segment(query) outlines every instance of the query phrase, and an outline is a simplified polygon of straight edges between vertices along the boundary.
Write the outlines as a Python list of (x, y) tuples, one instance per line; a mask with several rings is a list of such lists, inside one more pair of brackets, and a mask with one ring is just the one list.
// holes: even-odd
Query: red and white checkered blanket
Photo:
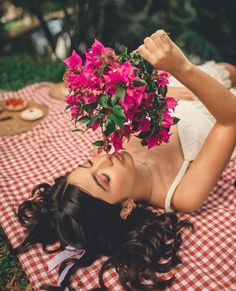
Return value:
[[(49, 83), (41, 83), (28, 86), (17, 92), (11, 92), (0, 94), (1, 98), (8, 98), (14, 96), (19, 96), (27, 100), (32, 99), (37, 102), (46, 104), (49, 108), (49, 115), (31, 131), (17, 135), (1, 138), (0, 193), (0, 223), (13, 247), (17, 246), (26, 234), (17, 219), (15, 213), (19, 204), (31, 195), (31, 190), (36, 184), (44, 182), (52, 183), (54, 178), (73, 169), (84, 160), (90, 157), (92, 148), (91, 143), (94, 138), (95, 133), (89, 131), (86, 135), (70, 132), (75, 127), (70, 120), (69, 113), (64, 113), (65, 103), (50, 97), (48, 93)], [(192, 214), (177, 214), (181, 218), (188, 218), (196, 227), (196, 233), (184, 232), (183, 238), (184, 242), (180, 253), (183, 263), (175, 268), (176, 277), (173, 286), (166, 290), (236, 290), (236, 221), (235, 217), (236, 207), (236, 190), (233, 183), (236, 178), (236, 159), (230, 161), (217, 184), (211, 192), (208, 200), (199, 211)], [(44, 254), (39, 244), (25, 254), (19, 255), (19, 259), (35, 290), (39, 290), (39, 286), (45, 283), (56, 284), (58, 276), (57, 270), (48, 273), (46, 263), (53, 255)], [(96, 261), (91, 267), (79, 269), (73, 279), (73, 288), (84, 291), (98, 286), (98, 273), (101, 263), (106, 259), (105, 257)], [(104, 279), (110, 291), (123, 291), (118, 282), (118, 277), (114, 269), (106, 271)]]

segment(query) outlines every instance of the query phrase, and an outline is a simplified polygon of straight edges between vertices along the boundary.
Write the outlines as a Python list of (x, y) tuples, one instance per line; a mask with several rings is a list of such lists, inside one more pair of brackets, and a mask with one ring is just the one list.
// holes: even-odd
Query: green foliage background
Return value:
[[(11, 0), (16, 6), (21, 7), (27, 12), (39, 19), (45, 30), (45, 34), (49, 41), (51, 48), (55, 48), (56, 40), (55, 36), (50, 35), (43, 23), (42, 16), (52, 11), (63, 10), (68, 14), (69, 7), (75, 11), (73, 19), (67, 16), (64, 20), (63, 31), (69, 32), (72, 42), (68, 55), (73, 48), (81, 52), (93, 42), (94, 38), (101, 40), (105, 45), (113, 47), (119, 52), (125, 45), (131, 51), (141, 44), (145, 36), (149, 35), (157, 29), (162, 28), (169, 32), (174, 41), (190, 56), (199, 56), (201, 62), (212, 59), (236, 64), (236, 28), (236, 19), (235, 15), (236, 9), (236, 0), (180, 0), (176, 1), (156, 0), (45, 0), (38, 1), (24, 0)], [(29, 83), (40, 81), (61, 81), (63, 68), (59, 62), (52, 62), (46, 55), (38, 56), (27, 39), (23, 38), (14, 41), (6, 60), (0, 60), (0, 88), (11, 89), (17, 89)], [(11, 26), (1, 23), (0, 28), (0, 40), (6, 43), (8, 30)], [(4, 14), (3, 5), (4, 1), (0, 0), (0, 15)], [(14, 62), (16, 66), (14, 73), (12, 68)], [(48, 58), (45, 62), (38, 58)], [(29, 67), (35, 68), (33, 74)], [(6, 57), (6, 53), (2, 52), (2, 57)], [(50, 62), (53, 70), (49, 71)], [(19, 54), (21, 59), (19, 64)], [(45, 74), (41, 73), (45, 70)]]

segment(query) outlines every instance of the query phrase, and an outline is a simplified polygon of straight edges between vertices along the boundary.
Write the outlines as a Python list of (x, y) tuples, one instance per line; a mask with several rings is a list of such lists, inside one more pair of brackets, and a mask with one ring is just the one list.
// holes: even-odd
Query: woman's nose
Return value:
[(96, 169), (100, 169), (104, 167), (109, 167), (113, 165), (111, 158), (111, 155), (107, 154), (105, 154), (99, 157), (100, 158), (96, 157), (98, 158), (96, 163), (94, 163), (94, 168)]

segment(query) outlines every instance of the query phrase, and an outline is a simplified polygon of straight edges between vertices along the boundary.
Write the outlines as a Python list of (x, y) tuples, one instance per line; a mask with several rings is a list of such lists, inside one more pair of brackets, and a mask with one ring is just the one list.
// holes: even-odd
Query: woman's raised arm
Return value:
[(193, 65), (185, 56), (178, 46), (174, 44), (164, 31), (158, 31), (150, 37), (145, 38), (144, 43), (138, 49), (139, 53), (157, 69), (168, 71), (196, 95), (208, 109), (215, 118), (216, 122), (210, 131), (200, 151), (176, 189), (172, 199), (172, 207), (176, 210), (187, 212), (193, 211), (199, 208), (207, 198), (210, 192), (218, 180), (229, 160), (235, 147), (236, 141), (236, 97), (217, 81)]
[(164, 70), (170, 73), (195, 94), (208, 109), (218, 122), (223, 125), (229, 125), (236, 124), (236, 97), (220, 83), (210, 76), (198, 68), (189, 61), (180, 49), (169, 37), (164, 30), (159, 30), (150, 36), (144, 39), (144, 44), (138, 48), (139, 53), (158, 70)]

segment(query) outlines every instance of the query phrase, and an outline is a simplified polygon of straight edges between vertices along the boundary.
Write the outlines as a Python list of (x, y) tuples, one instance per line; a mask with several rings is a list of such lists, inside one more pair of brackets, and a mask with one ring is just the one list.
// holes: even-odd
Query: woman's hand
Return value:
[(193, 65), (186, 57), (179, 47), (172, 41), (164, 30), (158, 30), (150, 36), (145, 38), (143, 43), (137, 50), (143, 58), (147, 60), (155, 69), (159, 70), (163, 70), (168, 72), (176, 77), (180, 74), (185, 73), (188, 69), (192, 67)]

